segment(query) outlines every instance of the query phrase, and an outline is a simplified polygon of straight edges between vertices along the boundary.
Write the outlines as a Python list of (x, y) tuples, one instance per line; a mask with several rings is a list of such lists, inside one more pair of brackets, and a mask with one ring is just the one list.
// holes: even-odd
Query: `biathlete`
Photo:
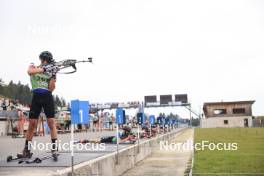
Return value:
[[(134, 134), (132, 132), (130, 127), (125, 127), (123, 128), (124, 132), (120, 135), (122, 136), (119, 136), (119, 144), (132, 144), (136, 142), (136, 138)], [(100, 143), (115, 144), (117, 143), (117, 139), (116, 136), (108, 136), (95, 140), (82, 140), (74, 142), (76, 143), (83, 143), (81, 144), (90, 143)]]
[(36, 129), (38, 122), (39, 115), (43, 108), (45, 114), (47, 119), (48, 125), (50, 129), (51, 141), (51, 151), (54, 161), (57, 161), (58, 157), (57, 143), (57, 132), (55, 124), (55, 118), (54, 120), (55, 112), (54, 103), (52, 93), (55, 89), (56, 75), (57, 72), (54, 72), (54, 68), (49, 66), (54, 62), (52, 54), (48, 51), (43, 51), (39, 56), (40, 62), (41, 62), (40, 66), (30, 65), (28, 69), (28, 73), (30, 77), (32, 88), (33, 96), (30, 109), (29, 118), (29, 125), (28, 130), (26, 134), (26, 139), (24, 148), (22, 154), (17, 154), (18, 158), (31, 158), (32, 154), (30, 151), (30, 144), (32, 140), (34, 134), (34, 130)]

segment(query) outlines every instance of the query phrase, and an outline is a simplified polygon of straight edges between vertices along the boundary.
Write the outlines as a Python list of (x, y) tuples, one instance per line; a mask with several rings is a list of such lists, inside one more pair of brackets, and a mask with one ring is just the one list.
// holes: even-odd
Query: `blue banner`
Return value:
[(149, 116), (149, 121), (151, 125), (154, 125), (155, 123), (155, 117), (156, 116), (153, 115)]
[(145, 123), (146, 119), (144, 113), (140, 112), (141, 113), (137, 113), (137, 120), (138, 124), (140, 124), (141, 125)]
[(87, 101), (72, 100), (71, 103), (71, 120), (72, 124), (88, 124), (90, 123), (89, 112), (89, 102)]
[(124, 124), (125, 122), (125, 121), (124, 118), (125, 120), (124, 114), (125, 114), (123, 109), (121, 108), (117, 108), (116, 111), (116, 124)]
[(168, 119), (167, 117), (165, 120), (165, 125), (169, 125), (170, 121), (169, 117)]

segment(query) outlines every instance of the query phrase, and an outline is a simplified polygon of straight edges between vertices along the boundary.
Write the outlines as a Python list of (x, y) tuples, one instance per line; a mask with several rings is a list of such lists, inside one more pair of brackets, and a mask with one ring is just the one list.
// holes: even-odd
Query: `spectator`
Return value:
[(1, 106), (3, 110), (3, 111), (7, 111), (7, 107), (8, 107), (6, 103), (6, 100), (4, 99)]
[(103, 129), (108, 129), (109, 127), (109, 122), (108, 113), (106, 112), (101, 114), (103, 115), (102, 119), (103, 117)]
[(99, 122), (98, 115), (96, 114), (92, 115), (94, 116), (90, 116), (92, 117), (93, 125), (93, 132), (95, 130), (96, 132), (99, 127)]
[(9, 103), (10, 107), (11, 110), (16, 110), (16, 105), (15, 107), (14, 101), (10, 101), (10, 105)]
[(114, 129), (114, 125), (113, 124), (115, 120), (114, 117), (113, 113), (112, 113), (109, 119), (109, 129), (113, 131)]

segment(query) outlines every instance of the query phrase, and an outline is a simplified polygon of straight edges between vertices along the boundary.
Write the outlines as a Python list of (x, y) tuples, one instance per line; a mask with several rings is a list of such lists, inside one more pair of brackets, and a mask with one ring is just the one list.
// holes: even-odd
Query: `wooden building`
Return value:
[(206, 128), (225, 127), (251, 127), (252, 125), (252, 105), (253, 105), (255, 101), (236, 101), (234, 102), (216, 102), (204, 103), (203, 109), (205, 117), (204, 119), (201, 119), (201, 123), (200, 123), (202, 128)]

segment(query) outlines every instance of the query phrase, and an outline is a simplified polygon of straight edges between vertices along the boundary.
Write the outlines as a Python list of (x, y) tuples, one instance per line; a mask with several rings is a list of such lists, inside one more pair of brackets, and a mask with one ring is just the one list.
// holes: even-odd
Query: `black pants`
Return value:
[(102, 143), (113, 143), (113, 138), (115, 138), (115, 136), (110, 136), (106, 137), (102, 137), (100, 141)]
[(55, 114), (55, 110), (53, 97), (51, 93), (49, 92), (47, 93), (33, 93), (33, 96), (30, 111), (29, 118), (32, 119), (38, 119), (41, 111), (43, 107), (44, 112), (46, 116), (46, 118), (54, 118)]

